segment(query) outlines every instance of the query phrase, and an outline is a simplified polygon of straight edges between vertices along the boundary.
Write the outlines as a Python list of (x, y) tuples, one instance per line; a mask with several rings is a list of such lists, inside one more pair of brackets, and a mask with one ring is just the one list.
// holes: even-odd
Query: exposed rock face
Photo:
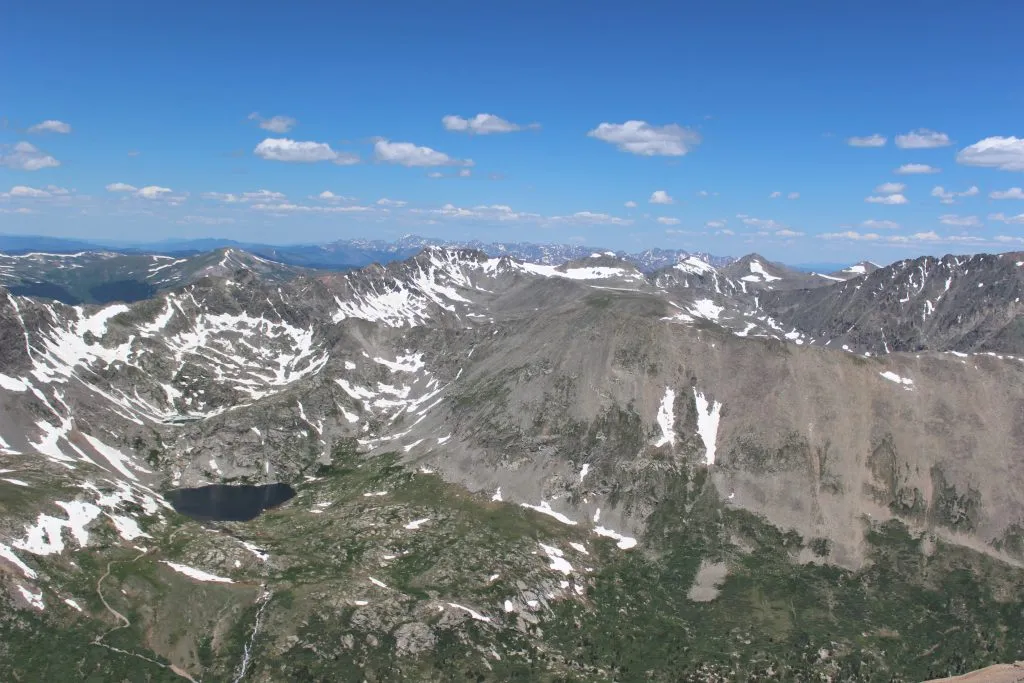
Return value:
[[(914, 561), (984, 566), (998, 595), (1012, 595), (1024, 557), (1024, 368), (1016, 326), (1023, 269), (1014, 255), (922, 260), (827, 277), (791, 271), (753, 255), (720, 269), (692, 256), (650, 275), (616, 254), (596, 253), (556, 265), (432, 247), (405, 261), (335, 275), (223, 267), (142, 301), (98, 307), (68, 305), (0, 293), (0, 479), (27, 502), (3, 509), (0, 566), (47, 606), (96, 581), (47, 583), (40, 576), (62, 576), (64, 553), (97, 547), (150, 573), (133, 588), (150, 615), (192, 610), (217, 637), (244, 631), (248, 642), (287, 659), (289, 675), (420, 676), (422, 663), (457, 655), (493, 667), (538, 660), (521, 653), (552, 649), (545, 673), (591, 678), (627, 676), (560, 631), (563, 625), (636, 612), (613, 587), (641, 581), (645, 591), (667, 591), (656, 603), (681, 611), (735, 605), (767, 558), (810, 580), (868, 576), (889, 566), (889, 544), (912, 544)], [(186, 525), (160, 501), (160, 488), (279, 480), (300, 490), (293, 502), (250, 525), (211, 529)], [(206, 664), (220, 639), (180, 648), (153, 618), (145, 646), (184, 670), (225, 672), (228, 663)], [(207, 585), (209, 604), (187, 606), (153, 587), (191, 579)], [(813, 670), (841, 677), (854, 655), (840, 647)], [(900, 580), (940, 581), (899, 554)], [(726, 668), (688, 671), (695, 681), (755, 673)], [(720, 624), (735, 648), (749, 626)], [(383, 651), (402, 656), (398, 669), (377, 668)], [(964, 622), (966, 634), (1012, 626)], [(266, 658), (258, 681), (281, 676)], [(36, 604), (11, 582), (19, 607)], [(214, 263), (251, 258), (229, 250)], [(845, 578), (821, 591), (845, 592)], [(666, 619), (655, 610), (635, 623)]]

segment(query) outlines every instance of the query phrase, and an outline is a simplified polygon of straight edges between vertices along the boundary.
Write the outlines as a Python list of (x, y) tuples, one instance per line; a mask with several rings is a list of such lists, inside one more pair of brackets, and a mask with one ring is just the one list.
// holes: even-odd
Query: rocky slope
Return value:
[[(926, 315), (899, 323), (921, 341), (913, 348), (860, 346), (853, 331), (837, 339), (823, 311), (867, 304), (853, 293), (889, 282), (893, 293), (877, 290), (882, 318), (913, 286), (902, 263), (841, 282), (782, 271), (755, 255), (720, 270), (692, 256), (650, 275), (614, 254), (595, 253), (555, 266), (466, 250), (427, 249), (409, 260), (342, 274), (276, 276), (241, 268), (210, 274), (132, 304), (82, 308), (0, 293), (0, 575), (10, 607), (0, 619), (0, 670), (13, 680), (86, 673), (137, 680), (588, 680), (921, 680), (1021, 658), (1024, 569), (1023, 362), (1005, 348), (998, 354), (976, 353), (965, 323), (938, 336)], [(170, 487), (269, 482), (291, 483), (297, 496), (250, 522), (196, 522), (174, 512), (160, 495)], [(982, 321), (1014, 312), (1018, 262), (1010, 256), (970, 258), (943, 292), (964, 311), (978, 276), (997, 284), (976, 299)], [(60, 658), (36, 648), (42, 634), (62, 642)]]

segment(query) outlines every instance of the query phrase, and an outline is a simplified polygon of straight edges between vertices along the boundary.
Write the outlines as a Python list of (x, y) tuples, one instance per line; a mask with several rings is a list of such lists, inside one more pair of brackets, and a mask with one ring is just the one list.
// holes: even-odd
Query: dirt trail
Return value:
[[(142, 655), (117, 648), (102, 642), (108, 636), (114, 632), (131, 626), (131, 621), (108, 603), (102, 592), (102, 583), (110, 574), (115, 564), (127, 561), (121, 560), (114, 560), (107, 563), (106, 572), (96, 581), (96, 591), (101, 601), (107, 609), (121, 624), (105, 632), (94, 640), (93, 644), (115, 652), (135, 657), (169, 670), (193, 683), (198, 683), (187, 672), (172, 664), (168, 665)], [(127, 563), (134, 563), (150, 552), (145, 549)]]

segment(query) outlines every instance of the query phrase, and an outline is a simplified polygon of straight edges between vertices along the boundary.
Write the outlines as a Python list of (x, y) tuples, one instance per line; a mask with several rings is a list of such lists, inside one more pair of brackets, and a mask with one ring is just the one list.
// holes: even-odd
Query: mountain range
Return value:
[[(826, 273), (797, 271), (754, 254), (736, 260), (670, 252), (518, 251), (412, 244), (368, 265), (339, 272), (232, 246), (195, 254), (92, 252), (0, 255), (0, 669), (6, 680), (445, 681), (701, 681), (772, 680), (919, 681), (1024, 658), (1024, 309), (1024, 253), (907, 259), (885, 266), (864, 262)], [(265, 511), (241, 515), (242, 498)]]

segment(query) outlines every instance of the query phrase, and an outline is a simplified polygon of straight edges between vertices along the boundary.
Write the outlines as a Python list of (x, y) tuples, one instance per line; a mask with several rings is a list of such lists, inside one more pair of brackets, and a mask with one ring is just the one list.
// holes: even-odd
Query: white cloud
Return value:
[(1024, 237), (999, 235), (993, 238), (996, 242), (1005, 243), (1009, 243), (1020, 244), (1024, 243)]
[(796, 231), (786, 228), (774, 232), (775, 236), (789, 238), (802, 236), (805, 234), (802, 232)]
[(1008, 171), (1024, 171), (1024, 138), (993, 136), (981, 140), (961, 150), (957, 155), (956, 162), (966, 165), (985, 167)]
[(722, 220), (710, 220), (705, 222), (705, 227), (713, 229), (718, 229), (722, 228), (726, 225), (726, 221)]
[(879, 229), (894, 230), (899, 229), (900, 224), (890, 220), (883, 220), (869, 219), (862, 222), (861, 225), (866, 228), (873, 230)]
[(696, 132), (673, 123), (663, 126), (653, 126), (642, 120), (629, 120), (622, 124), (602, 123), (586, 135), (614, 145), (621, 151), (643, 156), (682, 156), (688, 153), (692, 147), (700, 143), (702, 137)]
[(1024, 200), (1024, 189), (1017, 187), (1012, 187), (1004, 191), (992, 191), (989, 196), (990, 198), (999, 200), (1012, 199)]
[(681, 223), (680, 219), (672, 217), (657, 217), (657, 222), (664, 225), (677, 225)]
[(649, 199), (649, 203), (654, 204), (669, 205), (674, 203), (674, 199), (664, 190), (656, 190), (651, 195)]
[(327, 161), (340, 165), (350, 165), (359, 163), (359, 156), (345, 152), (339, 152), (332, 149), (329, 144), (309, 141), (296, 141), (286, 138), (266, 138), (256, 146), (253, 153), (264, 159), (268, 160), (295, 163), (313, 163)]
[(435, 215), (446, 218), (473, 219), (507, 222), (507, 221), (534, 220), (541, 218), (539, 214), (515, 211), (509, 205), (480, 205), (469, 208), (457, 207), (449, 202), (438, 209), (410, 209), (411, 213)]
[(442, 172), (434, 171), (427, 174), (427, 177), (433, 179), (440, 179), (444, 177), (444, 175)]
[(896, 146), (902, 149), (923, 149), (943, 147), (951, 144), (949, 137), (946, 133), (938, 132), (923, 128), (896, 136), (895, 141)]
[(246, 192), (238, 194), (229, 193), (211, 192), (203, 193), (203, 198), (229, 203), (243, 203), (251, 201), (278, 201), (286, 198), (286, 194), (278, 192), (261, 189), (254, 192)]
[(19, 142), (12, 145), (0, 145), (0, 166), (6, 167), (17, 170), (34, 171), (47, 168), (60, 166), (60, 162), (28, 142)]
[(865, 202), (889, 205), (899, 205), (906, 204), (908, 201), (905, 195), (898, 193), (881, 196), (870, 196), (865, 198)]
[(634, 201), (630, 200), (625, 202), (624, 206), (627, 208), (636, 208), (638, 204)]
[(483, 135), (495, 133), (507, 133), (519, 131), (526, 129), (533, 129), (540, 128), (539, 124), (522, 125), (513, 123), (493, 114), (481, 113), (468, 119), (455, 115), (448, 115), (442, 118), (442, 122), (446, 130), (457, 132), (465, 132), (471, 134)]
[(420, 146), (407, 142), (392, 142), (385, 139), (378, 139), (374, 146), (375, 156), (378, 161), (402, 165), (408, 167), (464, 166), (472, 166), (474, 161), (456, 159), (429, 147)]
[(120, 182), (117, 182), (106, 185), (105, 189), (110, 192), (134, 192), (138, 189), (136, 187), (129, 184), (124, 183)]
[(459, 170), (458, 175), (460, 177), (470, 177), (472, 173), (471, 169), (465, 168)]
[(20, 207), (11, 209), (0, 207), (0, 213), (7, 214), (26, 214), (24, 215), (35, 213), (34, 211), (26, 207)]
[(220, 225), (225, 224), (230, 224), (235, 222), (235, 218), (225, 217), (215, 217), (191, 215), (188, 215), (176, 222), (184, 224)]
[(70, 134), (72, 130), (70, 124), (57, 120), (45, 120), (28, 128), (28, 133), (42, 133), (49, 132), (63, 134)]
[(155, 199), (163, 197), (172, 193), (174, 191), (169, 188), (157, 186), (153, 185), (154, 186), (148, 186), (141, 188), (136, 192), (136, 196), (148, 199)]
[(930, 174), (939, 173), (941, 169), (932, 166), (927, 164), (913, 163), (907, 163), (894, 170), (895, 173), (903, 175), (924, 174)]
[(791, 200), (795, 200), (800, 198), (800, 193), (798, 192), (791, 192), (787, 194), (787, 199)]
[(710, 197), (710, 193), (706, 190), (700, 190), (696, 193), (698, 197), (705, 198)]
[(906, 188), (905, 184), (894, 182), (888, 182), (880, 185), (875, 188), (875, 192), (881, 194), (895, 194), (902, 193)]
[(876, 233), (863, 233), (856, 231), (843, 231), (845, 232), (825, 233), (818, 236), (823, 239), (841, 239), (857, 241), (875, 241), (881, 239), (880, 235)]
[(372, 211), (372, 207), (360, 206), (318, 206), (300, 205), (289, 202), (282, 202), (278, 203), (257, 203), (250, 205), (253, 210), (282, 214), (291, 213), (302, 213), (306, 212), (319, 213), (358, 213)]
[(356, 197), (338, 195), (328, 190), (325, 190), (315, 197), (324, 201), (355, 201)]
[(298, 123), (296, 119), (288, 116), (279, 115), (268, 118), (261, 117), (258, 113), (254, 112), (247, 118), (258, 122), (260, 128), (279, 134), (287, 133)]
[(847, 139), (847, 145), (854, 147), (881, 147), (885, 146), (887, 142), (887, 138), (879, 134), (873, 134), (868, 136), (858, 137), (851, 137)]
[(387, 198), (380, 198), (376, 203), (377, 205), (387, 207), (393, 207), (398, 208), (403, 207), (407, 205), (407, 201), (398, 200), (394, 200)]
[(13, 186), (7, 195), (11, 197), (28, 198), (42, 198), (51, 196), (48, 191), (26, 186)]
[(774, 199), (780, 198), (783, 194), (779, 191), (773, 191), (769, 196), (769, 198)]
[(935, 186), (930, 194), (934, 197), (939, 198), (941, 203), (946, 204), (954, 204), (957, 197), (969, 197), (976, 196), (981, 192), (977, 186), (972, 186), (966, 190), (961, 192), (954, 192), (945, 190), (943, 186)]
[(1009, 224), (1024, 224), (1024, 212), (1015, 216), (1008, 216), (1001, 212), (988, 215), (988, 219)]
[(757, 228), (763, 231), (775, 231), (785, 229), (789, 227), (772, 219), (763, 219), (740, 214), (738, 216), (745, 225)]
[(585, 224), (610, 225), (630, 225), (634, 222), (629, 219), (625, 219), (603, 213), (586, 211), (581, 211), (570, 215), (564, 216), (555, 216), (550, 219), (555, 222), (565, 222)]
[(723, 229), (718, 232), (723, 235), (731, 236), (735, 235), (735, 232), (729, 229)]
[(977, 216), (961, 216), (953, 214), (946, 214), (939, 217), (940, 222), (945, 225), (960, 227), (980, 227), (983, 225)]

